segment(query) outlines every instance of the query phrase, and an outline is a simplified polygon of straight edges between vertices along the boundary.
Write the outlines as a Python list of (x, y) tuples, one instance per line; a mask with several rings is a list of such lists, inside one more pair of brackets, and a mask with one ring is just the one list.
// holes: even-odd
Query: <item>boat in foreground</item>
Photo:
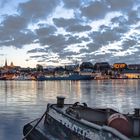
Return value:
[(46, 112), (42, 115), (42, 117), (29, 123), (24, 126), (23, 131), (24, 136), (23, 140), (54, 140), (52, 139), (59, 140), (134, 140), (132, 139), (137, 140), (140, 138), (140, 109), (135, 109), (135, 110), (134, 114), (122, 114), (112, 109), (108, 108), (91, 108), (86, 105), (86, 103), (80, 104), (77, 102), (73, 104), (64, 104), (64, 97), (57, 97), (57, 104), (49, 104), (48, 103)]

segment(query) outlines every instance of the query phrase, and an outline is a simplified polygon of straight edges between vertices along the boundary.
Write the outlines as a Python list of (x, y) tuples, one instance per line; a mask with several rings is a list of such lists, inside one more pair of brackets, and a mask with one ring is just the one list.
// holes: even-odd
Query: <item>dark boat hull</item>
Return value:
[(37, 78), (37, 81), (52, 81), (59, 80), (57, 81), (62, 80), (90, 80), (94, 79), (94, 77), (90, 75), (80, 75), (76, 74), (78, 75), (74, 74), (76, 75), (62, 76), (63, 77), (59, 76), (49, 77), (41, 76)]
[[(54, 119), (50, 117), (49, 119), (49, 123), (47, 119), (45, 119), (45, 124), (44, 126), (42, 125), (41, 127), (41, 125), (37, 127), (27, 136), (26, 140), (91, 140), (81, 135), (83, 132), (79, 130), (79, 132), (77, 131), (78, 132), (74, 131), (71, 131), (71, 129), (67, 128), (63, 125)], [(26, 125), (25, 125), (23, 129), (23, 133), (24, 137), (34, 126), (34, 123), (30, 123)], [(44, 127), (44, 131), (43, 132), (43, 127)]]
[(77, 131), (70, 131), (72, 130), (61, 123), (51, 117), (49, 117), (49, 123), (47, 119), (47, 122), (45, 122), (46, 125), (51, 134), (52, 134), (60, 140), (91, 140), (87, 138), (85, 138), (87, 137), (83, 135), (83, 131), (79, 129), (79, 131), (77, 128)]
[[(38, 129), (34, 129), (27, 137), (26, 140), (50, 140), (42, 134)], [(25, 135), (34, 127), (30, 124), (28, 124), (24, 126), (23, 131), (24, 136)]]
[(37, 122), (37, 120), (33, 121), (34, 122), (29, 123), (23, 127), (23, 135), (25, 136), (28, 134), (28, 135), (26, 138), (26, 140), (60, 140), (50, 134), (48, 128), (47, 128), (45, 124), (44, 126), (44, 118), (41, 123), (35, 128), (30, 132), (30, 133), (29, 135), (28, 133), (35, 125)]

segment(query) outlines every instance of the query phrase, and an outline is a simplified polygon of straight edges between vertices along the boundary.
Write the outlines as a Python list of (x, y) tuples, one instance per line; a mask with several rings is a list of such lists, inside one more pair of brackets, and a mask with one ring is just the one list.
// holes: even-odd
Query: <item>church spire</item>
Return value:
[(14, 67), (14, 65), (12, 61), (10, 66), (13, 67)]
[(5, 61), (5, 67), (9, 66), (7, 64), (7, 58)]

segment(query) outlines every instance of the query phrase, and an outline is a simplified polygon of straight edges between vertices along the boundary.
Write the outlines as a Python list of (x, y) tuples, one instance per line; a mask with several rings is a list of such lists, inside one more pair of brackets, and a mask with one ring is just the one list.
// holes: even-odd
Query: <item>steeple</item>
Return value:
[(7, 58), (5, 61), (5, 67), (9, 66), (7, 64)]
[(10, 66), (13, 67), (14, 65), (12, 61)]

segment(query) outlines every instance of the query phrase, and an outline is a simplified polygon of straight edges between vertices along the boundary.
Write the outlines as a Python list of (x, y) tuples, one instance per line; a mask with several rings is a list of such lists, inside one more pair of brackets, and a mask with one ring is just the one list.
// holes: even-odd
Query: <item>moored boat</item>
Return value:
[(90, 80), (94, 79), (94, 76), (92, 75), (83, 75), (78, 73), (74, 73), (72, 74), (66, 75), (48, 76), (41, 75), (36, 78), (38, 82), (39, 81), (47, 81), (62, 80)]
[(23, 129), (24, 138), (22, 139), (33, 140), (54, 140), (52, 139), (59, 140), (130, 140), (134, 138), (139, 138), (140, 136), (140, 109), (135, 109), (135, 110), (134, 114), (122, 114), (112, 109), (108, 108), (92, 108), (88, 107), (85, 103), (81, 104), (77, 103), (73, 104), (64, 104), (64, 98), (62, 97), (58, 97), (57, 104), (49, 104), (48, 103), (46, 112), (43, 114), (41, 118), (25, 125)]

